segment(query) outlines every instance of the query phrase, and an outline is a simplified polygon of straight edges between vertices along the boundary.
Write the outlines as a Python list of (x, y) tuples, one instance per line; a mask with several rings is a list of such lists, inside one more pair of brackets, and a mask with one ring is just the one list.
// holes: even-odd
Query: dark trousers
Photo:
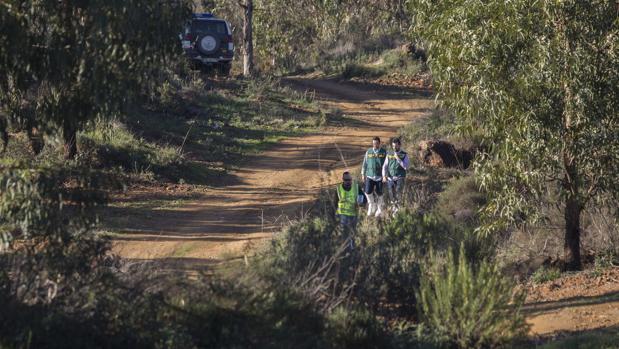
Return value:
[(383, 184), (382, 180), (376, 181), (366, 177), (364, 189), (364, 192), (368, 195), (370, 195), (375, 192), (378, 196), (382, 196), (383, 194)]

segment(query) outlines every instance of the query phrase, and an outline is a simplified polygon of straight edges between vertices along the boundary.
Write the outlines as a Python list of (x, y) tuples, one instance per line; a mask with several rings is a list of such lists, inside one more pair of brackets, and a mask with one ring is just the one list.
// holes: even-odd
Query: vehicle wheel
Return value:
[(224, 63), (217, 66), (217, 71), (218, 75), (223, 77), (227, 77), (229, 76), (231, 71), (232, 65), (231, 63)]

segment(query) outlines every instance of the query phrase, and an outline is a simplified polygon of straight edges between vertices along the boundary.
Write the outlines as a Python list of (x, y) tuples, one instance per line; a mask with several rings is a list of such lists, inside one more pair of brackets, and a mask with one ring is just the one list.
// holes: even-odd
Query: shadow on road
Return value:
[(586, 297), (573, 297), (556, 301), (539, 302), (526, 304), (523, 308), (524, 313), (529, 316), (560, 309), (574, 307), (601, 304), (612, 302), (619, 301), (619, 292), (612, 292), (598, 296)]

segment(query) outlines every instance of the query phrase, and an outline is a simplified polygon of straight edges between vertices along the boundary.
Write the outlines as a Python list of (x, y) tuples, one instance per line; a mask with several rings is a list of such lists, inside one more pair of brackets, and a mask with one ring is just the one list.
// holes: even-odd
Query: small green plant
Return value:
[(543, 266), (538, 269), (532, 274), (531, 279), (535, 284), (543, 283), (555, 280), (561, 277), (561, 272), (558, 268), (554, 267), (549, 267)]
[(265, 100), (270, 92), (275, 89), (276, 82), (270, 78), (263, 79), (253, 79), (248, 81), (245, 87), (245, 93), (249, 99), (258, 102)]
[(399, 134), (405, 144), (418, 144), (421, 140), (436, 139), (445, 139), (451, 141), (456, 130), (456, 122), (454, 114), (444, 109), (436, 108), (428, 116), (417, 119), (400, 129)]
[(524, 317), (520, 310), (524, 300), (524, 293), (514, 292), (512, 282), (505, 277), (494, 263), (485, 261), (475, 264), (467, 261), (463, 245), (457, 255), (451, 249), (444, 260), (436, 255), (430, 258), (429, 265), (421, 279), (418, 294), (420, 319), (438, 342), (461, 348), (486, 348), (499, 346), (525, 334), (526, 328)]
[(381, 56), (382, 62), (381, 66), (386, 73), (394, 73), (408, 77), (413, 77), (422, 71), (424, 67), (419, 61), (414, 59), (407, 51), (400, 49), (392, 49), (384, 52)]
[(332, 348), (384, 348), (389, 347), (388, 337), (380, 324), (374, 316), (369, 311), (360, 309), (352, 309), (350, 310), (340, 307), (327, 316), (327, 329)]
[(487, 200), (486, 195), (480, 191), (479, 187), (476, 183), (474, 177), (470, 175), (452, 179), (447, 185), (445, 189), (439, 196), (436, 209), (442, 216), (455, 223), (467, 225), (473, 228), (477, 226), (478, 220), (478, 210), (486, 204)]
[(343, 70), (341, 74), (342, 78), (346, 79), (350, 79), (355, 77), (370, 78), (378, 77), (384, 74), (384, 71), (381, 69), (376, 67), (366, 66), (361, 64), (355, 63), (349, 63), (345, 65)]
[[(419, 287), (420, 263), (426, 256), (432, 248), (444, 249), (452, 243), (451, 239), (455, 234), (445, 223), (441, 218), (434, 215), (426, 215), (406, 209), (401, 211), (391, 220), (384, 224), (377, 227), (365, 226), (359, 229), (358, 236), (361, 245), (365, 247), (361, 254), (361, 264), (356, 281), (357, 285), (355, 296), (370, 305), (380, 309), (382, 303), (398, 304), (397, 314), (403, 316), (416, 316), (416, 294), (410, 291)], [(389, 309), (390, 314), (394, 314), (394, 309)]]
[(604, 271), (616, 266), (618, 258), (612, 249), (610, 249), (596, 255), (594, 261), (594, 265), (591, 273), (594, 277), (598, 277), (602, 275)]

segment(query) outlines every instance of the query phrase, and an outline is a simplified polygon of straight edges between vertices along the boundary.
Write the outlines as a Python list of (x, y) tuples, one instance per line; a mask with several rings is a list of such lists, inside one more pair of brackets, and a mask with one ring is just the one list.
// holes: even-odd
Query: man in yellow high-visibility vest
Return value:
[(364, 195), (362, 189), (357, 181), (354, 180), (349, 172), (344, 172), (342, 178), (342, 183), (337, 186), (336, 205), (337, 208), (336, 213), (339, 218), (341, 227), (346, 230), (355, 230), (357, 223), (357, 211), (358, 205), (362, 204), (364, 200)]

